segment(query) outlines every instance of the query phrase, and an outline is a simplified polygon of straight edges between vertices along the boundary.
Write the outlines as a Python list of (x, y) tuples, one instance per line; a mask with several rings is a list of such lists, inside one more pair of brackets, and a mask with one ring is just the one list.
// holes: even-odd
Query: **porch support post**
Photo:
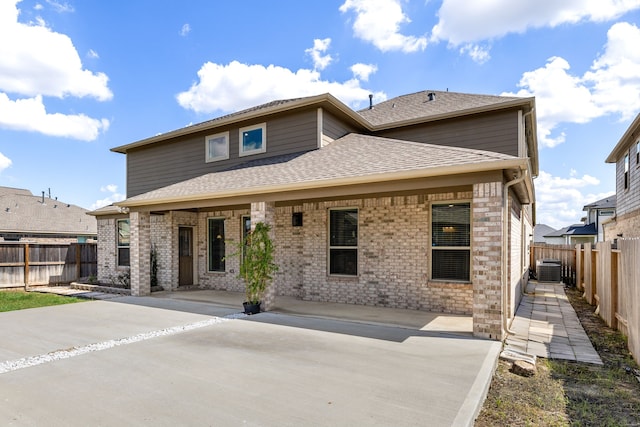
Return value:
[[(272, 202), (251, 202), (251, 228), (254, 229), (257, 223), (262, 222), (271, 227), (269, 237), (276, 246), (275, 233), (275, 204)], [(273, 309), (275, 302), (276, 291), (275, 288), (275, 281), (273, 281), (268, 287), (265, 293), (261, 308), (266, 311)]]
[(150, 212), (130, 212), (130, 274), (131, 294), (134, 296), (144, 296), (150, 294), (150, 259), (151, 247), (150, 224)]
[(502, 310), (504, 310), (502, 298), (502, 248), (503, 234), (506, 230), (502, 215), (503, 203), (503, 182), (475, 183), (473, 189), (472, 216), (472, 272), (473, 294), (473, 335), (479, 337), (500, 340), (505, 338), (502, 326)]

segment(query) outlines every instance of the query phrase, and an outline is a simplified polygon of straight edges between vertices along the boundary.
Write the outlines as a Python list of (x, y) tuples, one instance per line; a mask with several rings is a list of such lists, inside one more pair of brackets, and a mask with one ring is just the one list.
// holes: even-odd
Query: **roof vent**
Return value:
[(428, 92), (428, 101), (434, 101), (436, 97), (436, 94), (434, 92), (430, 92), (429, 94)]
[(369, 94), (369, 99), (370, 103), (369, 108), (370, 110), (373, 109), (373, 94)]

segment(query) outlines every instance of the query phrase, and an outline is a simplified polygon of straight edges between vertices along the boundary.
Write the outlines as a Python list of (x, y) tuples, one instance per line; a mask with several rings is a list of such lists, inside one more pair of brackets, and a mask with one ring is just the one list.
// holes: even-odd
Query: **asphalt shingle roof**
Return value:
[(97, 235), (97, 223), (95, 217), (87, 215), (88, 210), (50, 198), (45, 197), (43, 202), (43, 197), (33, 195), (29, 190), (4, 187), (0, 187), (0, 231), (12, 233), (49, 234), (90, 235)]
[(357, 112), (374, 126), (383, 126), (416, 119), (427, 119), (431, 117), (443, 116), (474, 109), (522, 101), (525, 98), (501, 96), (468, 94), (454, 92), (425, 90), (420, 92), (399, 96), (375, 105), (371, 109), (367, 108)]
[(358, 134), (349, 134), (320, 149), (274, 158), (245, 163), (243, 167), (205, 175), (129, 198), (122, 204), (133, 206), (156, 200), (175, 200), (188, 197), (192, 199), (237, 191), (249, 191), (259, 193), (261, 189), (296, 184), (324, 185), (334, 181), (353, 179), (365, 179), (381, 175), (441, 168), (444, 175), (447, 168), (463, 165), (472, 165), (476, 168), (483, 164), (513, 160), (521, 160), (516, 157), (493, 152), (404, 141)]

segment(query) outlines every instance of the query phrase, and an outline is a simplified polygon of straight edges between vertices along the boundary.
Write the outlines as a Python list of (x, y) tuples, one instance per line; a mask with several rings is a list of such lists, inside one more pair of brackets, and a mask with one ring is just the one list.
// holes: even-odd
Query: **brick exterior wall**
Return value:
[[(97, 278), (99, 282), (109, 284), (121, 273), (129, 270), (129, 267), (117, 267), (117, 239), (116, 218), (103, 218), (97, 217), (97, 233), (98, 237), (97, 246)], [(121, 218), (125, 219), (126, 215)]]
[[(237, 243), (241, 241), (242, 216), (251, 215), (254, 223), (261, 214), (271, 218), (279, 268), (275, 278), (274, 295), (287, 295), (305, 300), (338, 302), (459, 314), (473, 315), (474, 335), (502, 340), (501, 312), (502, 233), (506, 231), (502, 221), (502, 183), (475, 184), (472, 191), (438, 192), (388, 197), (362, 198), (350, 200), (309, 202), (290, 206), (254, 205), (252, 209), (238, 209), (196, 213), (178, 212), (150, 216), (148, 236), (147, 254), (152, 244), (158, 253), (158, 283), (166, 289), (178, 289), (178, 228), (185, 225), (193, 228), (195, 261), (194, 284), (201, 288), (244, 292), (244, 283), (238, 278), (239, 256), (228, 256), (238, 250)], [(433, 202), (471, 201), (472, 205), (472, 260), (471, 283), (449, 283), (430, 280), (430, 207)], [(332, 208), (358, 208), (358, 277), (328, 276), (328, 211)], [(208, 218), (221, 218), (225, 220), (226, 261), (225, 272), (208, 272)], [(98, 251), (100, 278), (114, 273), (116, 260), (114, 219), (98, 219), (99, 246)], [(303, 225), (299, 228), (292, 225), (293, 212), (303, 213)], [(136, 227), (132, 218), (131, 231), (144, 236), (144, 218)], [(135, 284), (132, 273), (132, 284), (140, 295), (145, 292), (145, 285)], [(137, 263), (149, 268), (139, 257)]]
[(618, 234), (622, 234), (622, 238), (635, 238), (640, 237), (640, 209), (621, 215), (617, 215), (615, 219), (603, 225), (604, 235), (604, 241), (612, 241), (618, 238)]
[(475, 336), (501, 340), (503, 336), (502, 323), (502, 236), (505, 231), (502, 214), (503, 207), (502, 182), (474, 184), (473, 189), (472, 222), (473, 244), (472, 252), (473, 286), (473, 331)]

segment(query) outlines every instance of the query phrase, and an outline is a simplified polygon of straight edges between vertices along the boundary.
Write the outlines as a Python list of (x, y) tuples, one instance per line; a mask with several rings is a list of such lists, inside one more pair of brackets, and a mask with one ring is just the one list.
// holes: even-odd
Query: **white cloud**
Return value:
[(585, 191), (591, 187), (599, 185), (600, 181), (596, 178), (586, 174), (579, 178), (573, 170), (569, 179), (555, 176), (541, 170), (539, 176), (535, 181), (536, 191), (536, 211), (537, 223), (546, 224), (557, 229), (573, 224), (578, 223), (585, 214), (582, 210), (583, 206), (606, 197), (609, 193), (590, 193)]
[(116, 184), (109, 184), (100, 188), (101, 192), (111, 193), (106, 197), (95, 202), (90, 206), (89, 210), (95, 210), (123, 200), (127, 197), (123, 194), (117, 192), (118, 188)]
[(633, 25), (624, 22), (615, 24), (608, 30), (608, 39), (603, 52), (592, 64), (591, 68), (581, 76), (570, 73), (570, 65), (565, 59), (558, 57), (551, 57), (544, 67), (524, 73), (518, 85), (521, 89), (516, 93), (506, 93), (502, 95), (536, 96), (539, 141), (542, 146), (552, 147), (564, 142), (565, 136), (562, 132), (553, 134), (560, 123), (585, 123), (608, 114), (618, 114), (622, 120), (628, 120), (638, 112), (637, 101), (640, 97), (640, 54), (636, 48), (640, 43), (640, 29)]
[(637, 26), (624, 22), (613, 24), (607, 34), (607, 42), (603, 53), (594, 61), (590, 71), (584, 74), (583, 80), (592, 87), (594, 101), (604, 114), (613, 113), (620, 114), (623, 121), (632, 118), (639, 111), (638, 101), (640, 97), (640, 52), (638, 48), (640, 44), (640, 30)]
[(324, 39), (314, 39), (314, 43), (313, 47), (305, 50), (305, 52), (312, 58), (314, 65), (314, 70), (324, 70), (333, 60), (332, 55), (323, 55), (329, 48), (331, 41), (330, 37)]
[(8, 168), (12, 165), (12, 161), (2, 153), (0, 153), (0, 172)]
[[(0, 108), (3, 112), (0, 118), (0, 126), (11, 129), (36, 131), (49, 135), (64, 136), (86, 140), (95, 139), (100, 130), (106, 130), (109, 121), (90, 118), (82, 114), (66, 115), (59, 113), (51, 114), (46, 112), (42, 97), (92, 97), (100, 101), (105, 101), (114, 97), (108, 86), (108, 77), (103, 73), (94, 73), (83, 68), (80, 57), (71, 40), (67, 35), (57, 33), (48, 28), (40, 18), (38, 25), (31, 25), (18, 22), (17, 0), (0, 2), (0, 84)], [(49, 2), (59, 12), (69, 12), (73, 10), (67, 3)], [(16, 99), (11, 100), (9, 94)]]
[(184, 37), (188, 35), (190, 33), (191, 29), (190, 24), (186, 23), (182, 26), (182, 27), (179, 33), (180, 35)]
[(4, 93), (0, 93), (0, 127), (14, 130), (39, 132), (47, 135), (65, 137), (88, 141), (96, 139), (100, 132), (106, 131), (109, 126), (109, 121), (105, 119), (100, 120), (91, 118), (83, 114), (67, 115), (56, 113), (48, 113), (42, 101), (42, 96), (38, 95), (32, 98), (12, 100)]
[(475, 44), (466, 44), (460, 48), (459, 52), (462, 54), (468, 54), (471, 58), (471, 59), (477, 63), (482, 64), (486, 62), (490, 59), (489, 48), (485, 47)]
[(438, 12), (439, 21), (432, 30), (432, 39), (437, 40), (444, 40), (456, 46), (463, 44), (498, 38), (510, 33), (522, 33), (531, 28), (553, 27), (563, 24), (573, 24), (584, 21), (603, 22), (615, 19), (630, 11), (640, 8), (640, 0), (570, 0), (566, 1), (548, 0), (523, 0), (519, 1), (507, 0), (481, 1), (455, 0), (444, 0)]
[(351, 66), (350, 69), (356, 79), (363, 81), (368, 81), (370, 75), (377, 71), (377, 65), (358, 63)]
[(46, 1), (56, 12), (61, 13), (71, 13), (75, 11), (72, 5), (71, 5), (67, 3), (66, 2), (62, 3), (52, 0), (46, 0)]
[(99, 59), (99, 54), (97, 52), (92, 49), (90, 49), (87, 53), (87, 57), (94, 59)]
[(432, 29), (431, 40), (436, 41), (445, 41), (454, 47), (500, 38), (510, 33), (523, 33), (531, 28), (553, 27), (563, 24), (574, 24), (587, 21), (594, 22), (603, 22), (615, 19), (630, 11), (640, 8), (640, 0), (569, 0), (565, 1), (549, 0), (500, 0), (488, 1), (444, 0), (438, 12), (439, 21)]
[[(210, 113), (216, 111), (231, 112), (274, 100), (316, 95), (323, 93), (330, 93), (354, 108), (367, 102), (371, 91), (361, 87), (360, 80), (354, 78), (344, 82), (331, 82), (322, 80), (319, 72), (315, 70), (301, 69), (295, 72), (285, 68), (273, 65), (268, 66), (243, 64), (237, 61), (233, 61), (227, 65), (206, 62), (198, 72), (199, 81), (193, 84), (190, 89), (177, 95), (177, 101), (183, 108), (192, 110), (198, 113)], [(384, 100), (387, 96), (382, 92), (375, 92), (374, 97), (378, 100)]]
[(411, 21), (403, 11), (399, 0), (346, 0), (338, 9), (343, 13), (354, 11), (356, 16), (353, 25), (355, 36), (370, 43), (383, 52), (392, 51), (401, 51), (406, 53), (422, 51), (427, 47), (427, 37), (406, 36), (400, 33), (400, 25)]

